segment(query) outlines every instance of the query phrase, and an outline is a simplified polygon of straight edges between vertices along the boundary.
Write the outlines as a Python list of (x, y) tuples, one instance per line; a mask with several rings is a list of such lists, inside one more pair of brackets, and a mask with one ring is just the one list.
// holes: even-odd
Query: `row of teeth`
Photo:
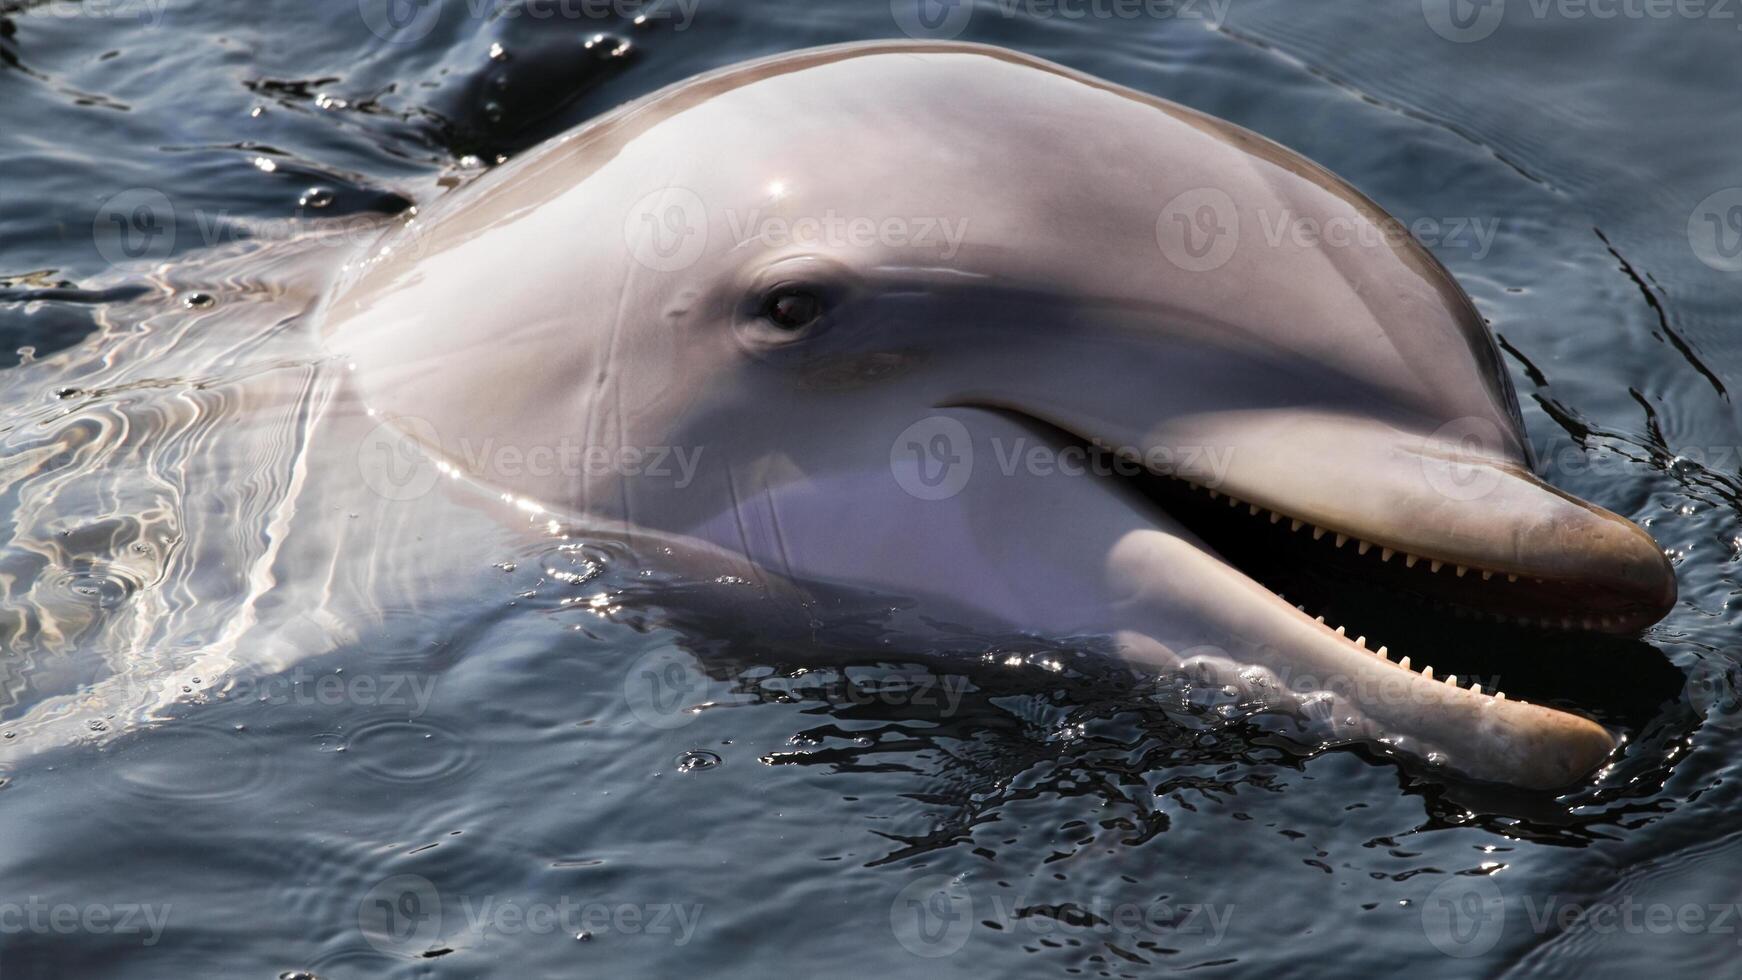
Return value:
[[(1456, 577), (1462, 578), (1472, 571), (1478, 572), (1484, 582), (1503, 574), (1509, 583), (1518, 583), (1520, 576), (1433, 559), (1381, 546), (1245, 501), (1225, 492), (1203, 486), (1181, 478), (1188, 486), (1207, 492), (1211, 500), (1226, 500), (1231, 509), (1245, 505), (1250, 516), (1268, 514), (1269, 522), (1274, 525), (1288, 519), (1291, 531), (1296, 532), (1310, 528), (1312, 539), (1316, 541), (1331, 536), (1335, 548), (1342, 548), (1353, 540), (1358, 555), (1365, 555), (1377, 548), (1381, 562), (1387, 562), (1401, 553), (1405, 568), (1413, 568), (1425, 561), (1430, 572), (1437, 573), (1448, 566), (1452, 568)], [(1570, 630), (1580, 627), (1587, 630), (1612, 629), (1617, 623), (1616, 619), (1607, 616), (1572, 618), (1526, 617), (1471, 609), (1456, 605), (1444, 606), (1435, 602), (1435, 608), (1445, 608), (1461, 618)], [(1543, 579), (1533, 578), (1534, 582), (1541, 583)]]
[[(1381, 645), (1370, 653), (1390, 662), (1390, 655), (1386, 646)], [(1453, 687), (1460, 687), (1458, 677), (1454, 673), (1443, 676), (1443, 683)], [(1414, 672), (1410, 657), (1405, 656), (1394, 663), (1401, 668)], [(1431, 681), (1435, 679), (1432, 665), (1427, 665), (1419, 672), (1425, 679)], [(1363, 650), (1367, 650), (1367, 637), (1359, 636), (1350, 641)], [(1473, 683), (1466, 689), (1475, 694), (1484, 694), (1481, 683)], [(1345, 627), (1338, 626), (1332, 631), (1339, 637), (1348, 640)], [(1490, 696), (1497, 700), (1505, 701), (1507, 697), (1504, 691), (1496, 691)], [(1314, 617), (1317, 623), (1328, 627), (1324, 615)], [(1305, 613), (1305, 607), (1297, 604), (1296, 608)]]
[(1286, 519), (1290, 521), (1290, 530), (1296, 532), (1310, 527), (1313, 540), (1317, 541), (1329, 535), (1333, 537), (1335, 547), (1341, 548), (1351, 541), (1355, 542), (1357, 554), (1365, 555), (1378, 546), (1381, 562), (1388, 562), (1395, 556), (1402, 554), (1405, 567), (1414, 568), (1419, 562), (1427, 561), (1430, 572), (1437, 573), (1450, 564), (1456, 576), (1461, 578), (1476, 570), (1484, 581), (1492, 579), (1496, 574), (1504, 574), (1508, 582), (1517, 582), (1520, 578), (1517, 574), (1499, 572), (1428, 558), (1382, 546), (1310, 523), (1245, 501), (1219, 490), (1203, 487), (1188, 480), (1184, 480), (1189, 486), (1206, 491), (1212, 500), (1225, 499), (1231, 508), (1245, 505), (1252, 516), (1268, 513), (1270, 524), (1277, 524)]
[[(1195, 488), (1206, 491), (1212, 500), (1226, 499), (1231, 509), (1245, 505), (1252, 517), (1268, 512), (1270, 524), (1278, 524), (1285, 519), (1290, 521), (1290, 531), (1295, 533), (1310, 527), (1313, 540), (1318, 541), (1332, 534), (1335, 547), (1342, 548), (1352, 540), (1356, 542), (1358, 555), (1367, 555), (1375, 546), (1370, 542), (1349, 536), (1242, 500), (1229, 494), (1188, 481), (1182, 481)], [(1404, 567), (1413, 568), (1423, 560), (1427, 561), (1430, 572), (1437, 573), (1448, 564), (1442, 560), (1430, 559), (1404, 552)], [(1357, 647), (1387, 661), (1391, 662), (1388, 646), (1381, 645), (1368, 652), (1366, 636), (1357, 636), (1351, 642)], [(1380, 547), (1380, 561), (1388, 562), (1399, 552), (1387, 547)], [(1405, 656), (1394, 662), (1401, 669), (1415, 672), (1410, 657)], [(1429, 682), (1435, 679), (1433, 665), (1425, 665), (1419, 673)], [(1452, 563), (1456, 577), (1462, 578), (1472, 569), (1468, 566)], [(1457, 675), (1448, 673), (1441, 680), (1450, 687), (1460, 687)], [(1492, 579), (1496, 571), (1476, 568), (1484, 581)], [(1333, 631), (1338, 637), (1349, 640), (1345, 626), (1336, 626)], [(1466, 689), (1475, 694), (1485, 694), (1480, 683), (1473, 683)], [(1504, 691), (1495, 691), (1489, 696), (1500, 701), (1508, 699)], [(1317, 624), (1329, 628), (1323, 615), (1314, 617)], [(1505, 572), (1508, 582), (1518, 582), (1518, 575)], [(1460, 614), (1487, 615), (1453, 607)], [(1296, 605), (1297, 610), (1306, 613), (1304, 605)], [(1496, 620), (1504, 621), (1508, 618), (1494, 614)], [(1542, 626), (1553, 625), (1549, 620), (1542, 620)], [(1563, 624), (1570, 627), (1571, 620), (1563, 620)]]

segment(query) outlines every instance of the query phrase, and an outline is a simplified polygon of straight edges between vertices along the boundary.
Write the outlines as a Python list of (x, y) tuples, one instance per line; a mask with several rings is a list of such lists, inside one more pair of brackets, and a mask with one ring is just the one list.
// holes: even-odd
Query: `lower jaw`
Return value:
[(1190, 574), (1206, 591), (1224, 598), (1206, 607), (1208, 632), (1229, 638), (1175, 649), (1183, 662), (1186, 687), (1234, 695), (1243, 713), (1297, 718), (1306, 743), (1320, 748), (1353, 743), (1372, 745), (1384, 754), (1419, 759), (1476, 780), (1539, 789), (1556, 789), (1579, 779), (1607, 758), (1615, 743), (1601, 725), (1532, 698), (1496, 698), (1491, 689), (1475, 690), (1470, 677), (1448, 678), (1455, 671), (1443, 668), (1429, 677), (1420, 658), (1407, 667), (1398, 653), (1381, 657), (1370, 640), (1364, 647), (1355, 641), (1355, 630), (1336, 631), (1291, 608), (1242, 571), (1205, 555), (1203, 566)]

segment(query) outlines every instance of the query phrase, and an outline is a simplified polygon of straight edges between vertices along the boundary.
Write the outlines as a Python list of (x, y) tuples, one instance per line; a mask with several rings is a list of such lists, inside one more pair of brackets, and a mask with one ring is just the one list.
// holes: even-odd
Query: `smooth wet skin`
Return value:
[[(325, 310), (325, 342), (350, 365), (358, 397), (475, 480), (546, 508), (718, 549), (769, 580), (851, 586), (903, 597), (935, 620), (1053, 636), (1105, 635), (1133, 663), (1311, 701), (1335, 737), (1381, 742), (1485, 780), (1562, 787), (1599, 765), (1614, 742), (1590, 720), (1450, 683), (1313, 619), (1223, 559), (1136, 481), (1057, 467), (1072, 444), (1101, 446), (1230, 504), (1228, 517), (1284, 526), (1372, 558), (1375, 588), (1402, 581), (1480, 612), (1563, 628), (1631, 632), (1659, 619), (1675, 600), (1675, 581), (1658, 546), (1631, 522), (1554, 490), (1532, 474), (1513, 394), (1486, 328), (1451, 277), (1415, 242), (1393, 236), (1340, 245), (1274, 231), (1301, 225), (1382, 228), (1390, 222), (1370, 201), (1302, 157), (1231, 125), (1025, 56), (986, 47), (879, 43), (803, 52), (707, 75), (648, 97), (522, 157), (422, 213), (356, 264)], [(682, 448), (697, 465), (682, 478), (617, 468), (503, 466), (480, 447), (551, 450), (577, 443), (620, 459)], [(836, 227), (862, 218), (876, 233), (779, 234), (779, 229)]]

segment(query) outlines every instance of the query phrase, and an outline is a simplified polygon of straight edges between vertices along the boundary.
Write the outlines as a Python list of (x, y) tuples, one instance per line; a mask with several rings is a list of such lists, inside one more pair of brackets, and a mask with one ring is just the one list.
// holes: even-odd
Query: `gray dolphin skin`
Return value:
[[(431, 205), (356, 264), (328, 298), (321, 330), (363, 401), (451, 469), (528, 505), (717, 554), (802, 601), (812, 587), (848, 587), (897, 598), (920, 621), (1052, 638), (1092, 637), (1136, 667), (1255, 690), (1289, 690), (1335, 734), (1483, 780), (1536, 788), (1564, 787), (1602, 766), (1616, 742), (1593, 720), (1466, 685), (1296, 607), (1205, 542), (1223, 532), (1340, 562), (1368, 584), (1539, 627), (1630, 634), (1658, 621), (1676, 600), (1676, 582), (1661, 549), (1638, 526), (1537, 479), (1514, 395), (1487, 327), (1451, 275), (1370, 200), (1300, 155), (1224, 121), (1027, 56), (988, 46), (902, 41), (807, 50), (713, 72), (650, 95), (530, 152)], [(668, 465), (534, 466), (531, 447), (580, 447), (586, 457)], [(481, 461), (479, 447), (513, 445), (525, 466)]]

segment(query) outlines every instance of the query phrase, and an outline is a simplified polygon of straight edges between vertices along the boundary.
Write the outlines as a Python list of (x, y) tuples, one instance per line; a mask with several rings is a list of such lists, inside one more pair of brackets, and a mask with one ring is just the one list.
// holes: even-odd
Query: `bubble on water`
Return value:
[(111, 750), (114, 754), (106, 766), (105, 787), (115, 788), (132, 797), (156, 801), (175, 801), (207, 803), (234, 800), (253, 795), (270, 783), (269, 759), (247, 739), (219, 728), (179, 724), (154, 732), (151, 738), (130, 742)]
[(306, 189), (300, 196), (298, 202), (299, 207), (319, 209), (329, 207), (335, 201), (336, 195), (332, 189), (320, 186), (316, 186)]
[(708, 751), (695, 750), (682, 753), (676, 760), (676, 769), (680, 772), (690, 772), (710, 769), (722, 764), (723, 760), (719, 755)]
[(209, 294), (199, 292), (195, 292), (184, 297), (183, 304), (187, 309), (206, 309), (215, 305), (215, 298)]
[(390, 782), (407, 783), (423, 783), (449, 778), (469, 768), (475, 759), (471, 744), (458, 734), (421, 719), (390, 718), (367, 723), (355, 730), (345, 742), (344, 746), (351, 763), (368, 774)]
[(51, 594), (70, 598), (82, 604), (105, 610), (119, 607), (141, 588), (142, 583), (136, 575), (129, 571), (103, 562), (93, 562), (71, 569), (64, 569), (47, 580), (47, 585)]

